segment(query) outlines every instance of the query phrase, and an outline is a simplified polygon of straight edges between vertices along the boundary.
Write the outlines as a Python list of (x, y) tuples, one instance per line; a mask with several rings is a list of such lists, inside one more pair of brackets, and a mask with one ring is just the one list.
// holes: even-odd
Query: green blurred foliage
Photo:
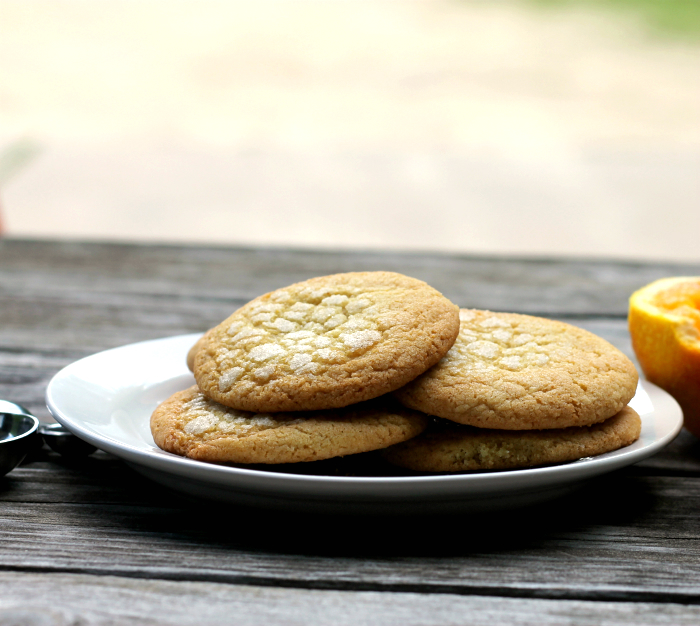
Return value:
[(580, 5), (596, 6), (620, 11), (633, 12), (643, 17), (648, 24), (656, 31), (700, 41), (700, 0), (531, 0), (540, 5), (549, 6)]

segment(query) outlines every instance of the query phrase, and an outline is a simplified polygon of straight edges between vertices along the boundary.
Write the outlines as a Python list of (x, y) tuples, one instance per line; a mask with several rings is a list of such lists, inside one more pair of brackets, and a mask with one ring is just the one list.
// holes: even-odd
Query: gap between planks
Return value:
[(295, 580), (245, 575), (233, 575), (197, 572), (141, 571), (116, 571), (99, 568), (10, 566), (1, 565), (0, 572), (23, 574), (62, 574), (144, 580), (190, 583), (194, 582), (285, 589), (332, 591), (389, 593), (410, 593), (428, 595), (477, 596), (481, 597), (571, 601), (606, 602), (617, 603), (642, 602), (650, 604), (661, 604), (700, 605), (700, 596), (696, 594), (659, 592), (619, 591), (608, 589), (582, 589), (573, 593), (571, 589), (479, 586), (464, 587), (442, 584), (427, 584), (346, 582)]

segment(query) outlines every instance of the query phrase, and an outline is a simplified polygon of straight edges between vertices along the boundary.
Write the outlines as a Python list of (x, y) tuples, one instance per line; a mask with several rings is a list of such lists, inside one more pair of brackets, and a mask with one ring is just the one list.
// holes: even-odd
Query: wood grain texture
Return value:
[[(695, 625), (700, 619), (700, 607), (674, 604), (548, 600), (361, 591), (355, 592), (285, 589), (192, 582), (145, 581), (111, 576), (11, 574), (0, 572), (0, 624), (30, 626), (113, 626), (121, 624), (152, 624), (180, 626), (217, 626), (234, 623), (238, 626), (280, 625), (296, 626), (372, 624), (376, 626), (447, 626), (467, 623), (471, 626), (557, 626), (563, 624), (605, 624), (610, 626)], [(20, 600), (30, 588), (32, 595), (31, 607)], [(566, 615), (575, 616), (575, 622), (567, 619)]]
[[(353, 626), (368, 624), (376, 626), (446, 626), (466, 624), (473, 626), (520, 626), (534, 624), (541, 626), (558, 626), (562, 624), (605, 624), (609, 626), (694, 625), (700, 621), (700, 607), (675, 604), (567, 601), (408, 593), (323, 591), (193, 582), (148, 581), (106, 576), (0, 573), (0, 624), (23, 626), (106, 626), (141, 624), (184, 626), (217, 626), (234, 623), (238, 626), (314, 626), (318, 625)], [(31, 607), (20, 600), (29, 589), (32, 595)], [(576, 616), (574, 622), (564, 616)]]
[[(550, 598), (692, 602), (700, 598), (700, 533), (694, 512), (700, 507), (700, 477), (648, 476), (634, 468), (608, 476), (561, 500), (509, 514), (440, 516), (418, 518), (299, 515), (286, 514), (283, 520), (269, 512), (193, 501), (143, 480), (104, 453), (71, 466), (49, 454), (10, 474), (0, 486), (0, 562), (5, 570), (112, 574), (149, 579), (187, 580), (322, 589), (400, 591)], [(333, 528), (330, 534), (321, 533), (320, 528)]]
[[(284, 515), (191, 500), (150, 483), (104, 452), (74, 463), (42, 450), (0, 482), (0, 623), (82, 624), (143, 623), (220, 623), (230, 606), (241, 623), (289, 623), (289, 615), (301, 615), (299, 623), (451, 624), (465, 623), (514, 624), (606, 623), (615, 624), (697, 624), (700, 593), (700, 442), (685, 432), (662, 453), (635, 466), (593, 482), (575, 494), (545, 505), (506, 514), (469, 516), (379, 517)], [(22, 403), (47, 420), (43, 397), (46, 384), (59, 369), (84, 355), (130, 342), (208, 329), (257, 294), (316, 275), (355, 270), (388, 269), (424, 279), (462, 306), (545, 315), (588, 328), (632, 355), (625, 320), (628, 295), (636, 288), (664, 275), (700, 274), (700, 265), (652, 264), (544, 259), (492, 259), (445, 255), (338, 252), (12, 241), (0, 239), (0, 396)], [(12, 595), (23, 586), (67, 595), (66, 604), (36, 604), (37, 616), (22, 618)]]
[(270, 290), (315, 276), (347, 271), (384, 270), (397, 271), (426, 281), (459, 305), (525, 313), (564, 315), (626, 316), (628, 294), (637, 288), (662, 276), (700, 274), (700, 264), (654, 264), (576, 260), (483, 258), (455, 255), (361, 252), (330, 252), (280, 249), (88, 244), (67, 242), (21, 241), (7, 239), (0, 242), (0, 292), (12, 291), (17, 297), (43, 294), (49, 299), (72, 301), (83, 299), (89, 305), (128, 294), (137, 297), (164, 298), (166, 302), (184, 298), (212, 301), (244, 302)]

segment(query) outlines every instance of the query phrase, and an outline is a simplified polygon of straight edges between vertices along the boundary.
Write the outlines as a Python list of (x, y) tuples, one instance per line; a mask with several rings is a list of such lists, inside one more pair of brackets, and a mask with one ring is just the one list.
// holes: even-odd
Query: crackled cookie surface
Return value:
[(459, 308), (424, 282), (391, 272), (359, 272), (315, 278), (262, 296), (245, 305), (221, 324), (210, 331), (194, 357), (194, 374), (200, 388), (208, 397), (233, 408), (252, 411), (310, 410), (342, 407), (390, 392), (407, 383), (439, 361), (454, 343), (459, 329)]
[(254, 463), (288, 463), (312, 461), (380, 449), (416, 436), (425, 429), (428, 420), (425, 416), (385, 400), (372, 401), (344, 409), (316, 412), (262, 414), (235, 410), (208, 399), (194, 386), (175, 394), (156, 409), (151, 418), (151, 430), (157, 445), (164, 450), (194, 459), (213, 462)]
[(627, 405), (617, 414), (600, 423), (591, 426), (535, 431), (512, 431), (480, 429), (442, 420), (432, 425), (420, 436), (382, 451), (385, 459), (396, 465), (417, 471), (457, 471), (511, 469), (571, 461), (612, 451), (631, 444), (638, 439), (641, 429), (640, 416)]
[(596, 335), (564, 323), (531, 316), (474, 310), (460, 310), (461, 327), (457, 341), (439, 364), (394, 394), (405, 406), (461, 423), (486, 428), (516, 430), (560, 428), (589, 425), (605, 420), (620, 411), (634, 395), (638, 377), (632, 362), (612, 345)]

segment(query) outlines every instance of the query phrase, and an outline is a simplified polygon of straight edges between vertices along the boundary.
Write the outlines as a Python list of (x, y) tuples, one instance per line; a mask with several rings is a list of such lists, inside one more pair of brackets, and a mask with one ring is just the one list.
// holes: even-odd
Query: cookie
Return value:
[(263, 464), (307, 462), (380, 449), (416, 436), (424, 430), (428, 422), (426, 416), (406, 409), (397, 403), (382, 399), (368, 402), (344, 409), (316, 412), (279, 413), (271, 414), (243, 412), (219, 404), (209, 399), (194, 386), (175, 394), (159, 406), (152, 415), (150, 424), (155, 443), (164, 450), (201, 461)]
[(380, 396), (404, 385), (439, 361), (454, 343), (459, 329), (459, 308), (424, 282), (392, 272), (358, 272), (314, 278), (261, 296), (242, 307), (220, 325), (209, 331), (194, 359), (194, 372), (199, 388), (211, 399), (236, 409), (258, 412), (274, 412), (338, 408)]
[(475, 310), (460, 310), (461, 327), (458, 339), (447, 355), (438, 365), (395, 393), (404, 406), (460, 423), (485, 428), (515, 430), (546, 429), (590, 425), (604, 420), (618, 413), (634, 395), (639, 377), (632, 362), (611, 344), (593, 334), (565, 323), (531, 316)]
[(534, 431), (510, 431), (474, 428), (442, 420), (431, 426), (422, 435), (383, 451), (382, 456), (391, 463), (412, 470), (426, 472), (449, 472), (475, 470), (492, 470), (520, 468), (571, 461), (612, 451), (631, 444), (638, 439), (641, 429), (640, 416), (628, 406), (614, 416), (600, 423), (590, 426)]

